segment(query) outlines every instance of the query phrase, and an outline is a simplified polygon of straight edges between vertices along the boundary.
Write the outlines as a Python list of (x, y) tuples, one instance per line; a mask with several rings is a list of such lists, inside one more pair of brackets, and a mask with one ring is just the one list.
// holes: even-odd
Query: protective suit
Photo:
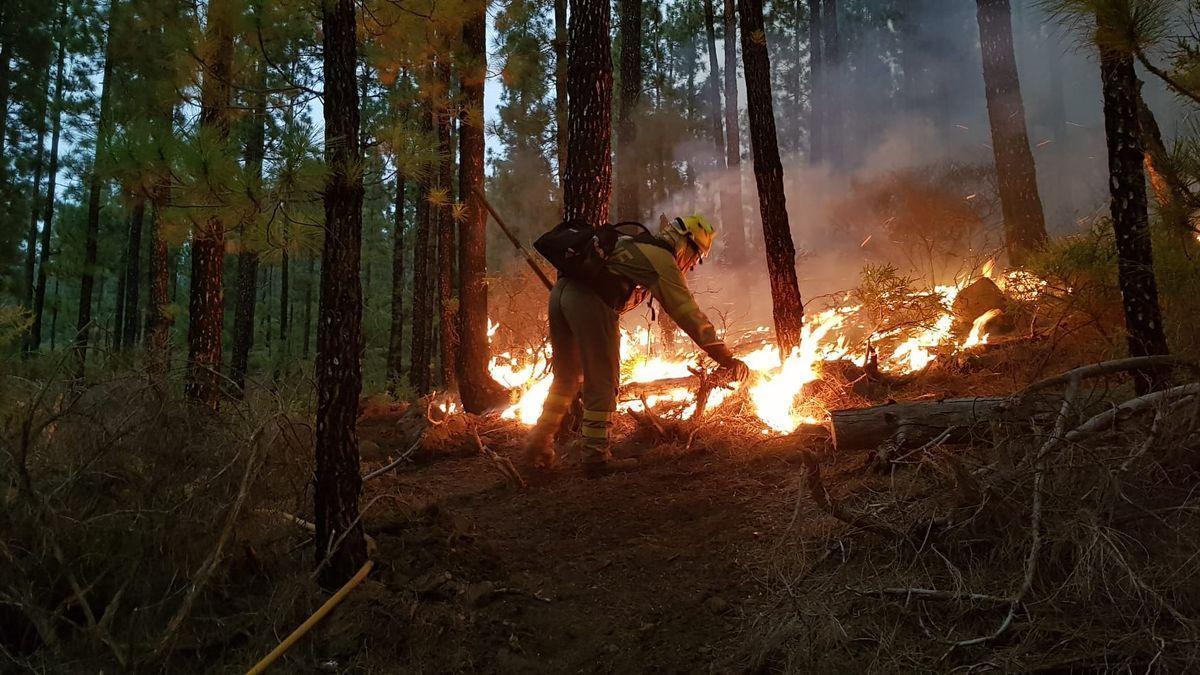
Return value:
[(619, 316), (639, 305), (650, 295), (688, 336), (736, 380), (745, 376), (749, 369), (733, 356), (697, 303), (684, 278), (682, 270), (690, 270), (711, 247), (713, 231), (702, 218), (696, 216), (686, 219), (664, 220), (656, 240), (647, 241), (621, 236), (607, 262), (608, 281), (596, 284), (561, 277), (552, 289), (549, 302), (549, 331), (553, 351), (552, 384), (539, 419), (530, 434), (527, 445), (529, 459), (540, 467), (554, 463), (552, 439), (581, 385), (583, 408), (581, 435), (585, 451), (584, 470), (597, 473), (626, 467), (610, 457), (609, 434), (616, 409), (620, 366)]

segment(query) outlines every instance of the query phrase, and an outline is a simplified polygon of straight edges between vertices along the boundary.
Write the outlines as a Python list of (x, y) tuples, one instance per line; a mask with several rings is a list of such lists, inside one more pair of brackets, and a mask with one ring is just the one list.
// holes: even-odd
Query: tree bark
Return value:
[(709, 78), (706, 86), (706, 90), (711, 118), (712, 136), (715, 150), (714, 159), (714, 164), (719, 166), (725, 153), (724, 142), (724, 133), (721, 106), (721, 77), (716, 45), (715, 16), (713, 0), (704, 0), (705, 30), (708, 53)]
[(121, 334), (122, 338), (121, 345), (123, 349), (132, 348), (137, 340), (140, 298), (142, 237), (146, 199), (140, 194), (136, 196), (131, 215), (126, 258), (124, 308), (124, 325)]
[(324, 193), (325, 229), (316, 356), (317, 397), (315, 499), (315, 550), (321, 585), (335, 589), (349, 579), (367, 559), (366, 543), (359, 517), (359, 500), (361, 492), (360, 461), (356, 423), (362, 380), (360, 359), (362, 346), (360, 260), (363, 190), (361, 166), (359, 101), (356, 86), (357, 42), (354, 0), (329, 0), (323, 4), (322, 21), (325, 94), (324, 109), (326, 158), (329, 170)]
[(44, 166), (44, 154), (47, 112), (50, 96), (50, 69), (49, 64), (44, 75), (44, 80), (37, 110), (37, 122), (36, 147), (34, 161), (33, 181), (31, 186), (30, 215), (26, 241), (25, 273), (23, 289), (23, 301), (26, 308), (32, 309), (33, 303), (38, 237), (37, 223), (39, 198)]
[(1154, 115), (1142, 97), (1139, 84), (1137, 103), (1139, 112), (1139, 132), (1144, 150), (1143, 164), (1162, 216), (1176, 231), (1189, 237), (1194, 236), (1195, 232), (1191, 225), (1189, 215), (1200, 207), (1200, 202), (1187, 186), (1186, 181), (1180, 176), (1164, 143), (1161, 132)]
[(133, 221), (132, 214), (130, 214), (125, 228), (126, 241), (122, 248), (118, 272), (116, 296), (114, 306), (114, 316), (113, 327), (111, 332), (112, 340), (111, 348), (115, 351), (120, 350), (124, 344), (124, 317), (126, 288), (128, 277), (128, 243)]
[(1031, 253), (1041, 249), (1047, 239), (1042, 202), (1039, 195), (1035, 162), (1030, 148), (1026, 125), (1025, 111), (1014, 52), (1011, 16), (1009, 0), (977, 0), (977, 12), (987, 104), (998, 187), (1005, 227), (1005, 243), (1010, 262), (1015, 265), (1023, 265)]
[(609, 0), (570, 0), (568, 59), (568, 158), (564, 186), (565, 219), (582, 221), (594, 226), (608, 222), (612, 181), (611, 151), (612, 67), (610, 39), (611, 9)]
[(306, 262), (306, 276), (304, 292), (304, 310), (302, 320), (302, 350), (303, 358), (307, 360), (310, 353), (310, 338), (312, 331), (312, 313), (313, 279), (316, 272), (316, 263), (315, 256), (309, 255)]
[(387, 361), (387, 374), (388, 390), (391, 395), (396, 395), (402, 371), (405, 275), (405, 261), (406, 245), (404, 215), (406, 181), (404, 175), (397, 171), (394, 204), (391, 305), (391, 315)]
[(809, 131), (809, 162), (815, 164), (824, 160), (824, 146), (825, 95), (823, 75), (824, 71), (824, 49), (822, 37), (822, 15), (821, 0), (807, 0), (807, 4), (809, 16), (808, 29), (810, 68), (810, 93), (809, 100), (810, 108)]
[(555, 58), (555, 111), (558, 170), (560, 186), (565, 185), (565, 172), (567, 167), (569, 130), (568, 117), (568, 91), (567, 84), (568, 78), (567, 55), (568, 34), (567, 15), (567, 0), (554, 0), (555, 37), (553, 43)]
[[(409, 376), (410, 385), (418, 396), (428, 394), (431, 388), (431, 351), (433, 307), (431, 301), (430, 253), (431, 211), (429, 200), (430, 179), (423, 175), (418, 184), (415, 212), (416, 224), (415, 239), (413, 243), (413, 287), (411, 341)], [(432, 111), (426, 107), (421, 112), (422, 125), (426, 131), (432, 130)]]
[[(213, 215), (193, 229), (191, 256), (191, 283), (189, 299), (188, 356), (185, 392), (189, 400), (214, 410), (218, 407), (221, 390), (220, 370), (222, 358), (222, 328), (224, 301), (223, 273), (225, 248), (225, 224), (218, 215)], [(219, 143), (227, 141), (230, 126), (229, 111), (232, 90), (233, 30), (234, 9), (232, 0), (211, 0), (208, 10), (205, 40), (208, 46), (207, 59), (201, 90), (200, 128), (213, 134)]]
[(737, 28), (735, 0), (723, 0), (724, 44), (724, 74), (725, 106), (724, 111), (726, 174), (721, 183), (721, 201), (725, 257), (730, 263), (737, 264), (745, 260), (746, 240), (742, 203), (741, 155), (737, 73)]
[[(1147, 211), (1147, 197), (1142, 163), (1144, 151), (1139, 134), (1137, 98), (1137, 82), (1132, 55), (1100, 44), (1100, 59), (1110, 180), (1110, 207), (1118, 258), (1118, 278), (1123, 300), (1129, 354), (1133, 357), (1168, 353), (1159, 305)], [(1134, 378), (1138, 395), (1145, 394), (1159, 383), (1159, 373), (1144, 370)], [(1103, 15), (1097, 14), (1098, 30), (1113, 29), (1104, 24)]]
[(98, 166), (103, 144), (107, 141), (111, 101), (112, 45), (119, 4), (118, 0), (110, 0), (110, 4), (100, 99), (100, 107), (96, 131), (96, 140), (92, 168), (88, 180), (88, 200), (83, 263), (75, 341), (75, 376), (81, 381), (85, 376), (86, 357), (92, 320), (92, 298), (95, 281), (95, 268), (97, 263), (101, 191), (102, 183)]
[(452, 116), (449, 99), (451, 83), (449, 62), (442, 62), (437, 65), (438, 75), (447, 99), (435, 103), (436, 127), (440, 158), (437, 173), (438, 187), (442, 194), (442, 201), (434, 209), (437, 237), (436, 279), (437, 303), (439, 321), (440, 381), (444, 390), (452, 390), (455, 385), (455, 354), (458, 342), (457, 325), (457, 313), (454, 306), (455, 222), (453, 212), (453, 174), (454, 154), (451, 136)]
[(288, 250), (290, 243), (285, 235), (281, 252), (280, 273), (279, 304), (279, 329), (278, 338), (281, 344), (282, 353), (286, 354), (288, 350), (288, 337), (290, 325), (290, 256)]
[(637, 127), (634, 117), (638, 110), (643, 86), (641, 50), (642, 0), (619, 0), (619, 29), (621, 38), (620, 57), (620, 71), (621, 83), (616, 124), (616, 177), (617, 189), (615, 197), (616, 220), (641, 222), (644, 218), (640, 200), (642, 174), (640, 166), (641, 155), (637, 142)]
[(50, 259), (50, 248), (52, 241), (52, 228), (55, 205), (56, 189), (62, 116), (65, 56), (65, 40), (59, 39), (58, 44), (56, 62), (54, 103), (46, 199), (43, 217), (33, 309), (33, 321), (28, 345), (30, 351), (39, 350), (42, 342), (43, 318), (47, 286), (47, 269)]
[[(259, 252), (246, 245), (245, 229), (250, 223), (241, 223), (242, 239), (237, 257), (237, 277), (230, 376), (237, 396), (244, 394), (249, 355), (254, 343), (254, 320), (256, 308), (259, 262)], [(251, 174), (255, 187), (262, 187), (267, 115), (266, 106), (265, 85), (266, 63), (260, 60), (257, 66), (255, 84), (260, 91), (252, 94), (251, 125), (244, 149), (244, 161)]]
[(777, 340), (784, 355), (800, 344), (803, 310), (795, 266), (795, 250), (790, 231), (783, 185), (783, 170), (779, 154), (771, 91), (769, 58), (763, 24), (762, 0), (739, 0), (739, 12), (741, 17), (742, 45), (754, 168), (758, 192)]
[(488, 339), (488, 298), (486, 240), (486, 211), (479, 196), (483, 188), (485, 167), (484, 106), (484, 90), (487, 67), (486, 36), (486, 3), (477, 1), (477, 10), (463, 28), (463, 41), (468, 55), (460, 64), (460, 79), (465, 113), (460, 126), (459, 194), (465, 205), (465, 213), (459, 227), (459, 347), (457, 369), (460, 396), (466, 412), (478, 414), (507, 401), (507, 392), (491, 378), (488, 369), (490, 354)]

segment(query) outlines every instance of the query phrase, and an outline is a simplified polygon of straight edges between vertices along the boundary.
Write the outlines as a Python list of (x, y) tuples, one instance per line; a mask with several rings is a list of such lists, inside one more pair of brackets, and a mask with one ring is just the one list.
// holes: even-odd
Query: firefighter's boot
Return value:
[(552, 468), (557, 459), (554, 447), (554, 431), (539, 424), (533, 427), (525, 439), (524, 452), (525, 459), (533, 468), (541, 470)]
[(583, 459), (582, 464), (585, 475), (591, 479), (620, 472), (630, 471), (638, 466), (637, 459), (617, 459), (612, 456), (609, 446), (609, 432), (612, 425), (612, 412), (585, 410), (583, 414), (582, 427), (582, 441)]

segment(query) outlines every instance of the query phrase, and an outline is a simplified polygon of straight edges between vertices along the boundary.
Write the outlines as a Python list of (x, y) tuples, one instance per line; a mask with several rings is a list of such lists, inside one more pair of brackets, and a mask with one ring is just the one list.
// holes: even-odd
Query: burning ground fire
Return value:
[[(976, 318), (964, 338), (954, 336), (952, 306), (960, 291), (979, 277), (972, 277), (953, 285), (940, 285), (917, 296), (937, 295), (941, 313), (931, 322), (869, 334), (869, 340), (850, 340), (855, 328), (861, 328), (860, 306), (849, 302), (806, 316), (800, 344), (784, 357), (777, 346), (768, 340), (770, 329), (761, 326), (731, 346), (753, 371), (749, 381), (713, 390), (708, 400), (708, 409), (714, 409), (740, 387), (745, 387), (750, 408), (762, 423), (764, 434), (788, 434), (803, 424), (821, 424), (826, 412), (818, 402), (802, 395), (805, 385), (820, 379), (826, 363), (845, 360), (864, 367), (869, 357), (876, 358), (879, 371), (898, 375), (922, 371), (938, 359), (988, 343), (987, 325), (1001, 312), (993, 308)], [(537, 420), (550, 387), (550, 354), (548, 345), (540, 350), (526, 349), (524, 353), (502, 352), (492, 358), (489, 371), (496, 381), (518, 393), (514, 402), (501, 416), (530, 426)], [(699, 358), (695, 352), (666, 355), (655, 349), (654, 333), (649, 327), (621, 330), (622, 385), (655, 382), (691, 376)], [(621, 402), (618, 409), (640, 412), (643, 405), (684, 420), (695, 410), (695, 393), (687, 387), (679, 387), (638, 400)], [(1020, 288), (1019, 294), (1036, 294), (1039, 281), (1022, 272), (1011, 272), (996, 279), (998, 286)], [(494, 335), (501, 325), (489, 323), (489, 336)], [(990, 262), (979, 276), (991, 276)]]

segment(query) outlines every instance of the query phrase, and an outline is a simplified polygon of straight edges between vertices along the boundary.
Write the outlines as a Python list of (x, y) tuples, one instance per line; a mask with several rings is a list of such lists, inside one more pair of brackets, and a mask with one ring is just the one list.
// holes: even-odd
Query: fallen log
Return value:
[(955, 429), (949, 440), (970, 436), (973, 429), (988, 423), (999, 415), (1011, 413), (1011, 400), (1007, 397), (975, 397), (967, 398), (893, 403), (865, 408), (833, 410), (830, 414), (833, 442), (839, 451), (874, 448), (889, 439), (899, 447), (917, 446), (933, 439), (950, 429)]

